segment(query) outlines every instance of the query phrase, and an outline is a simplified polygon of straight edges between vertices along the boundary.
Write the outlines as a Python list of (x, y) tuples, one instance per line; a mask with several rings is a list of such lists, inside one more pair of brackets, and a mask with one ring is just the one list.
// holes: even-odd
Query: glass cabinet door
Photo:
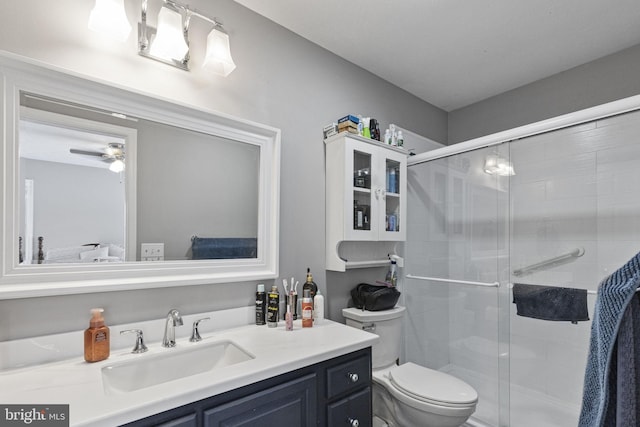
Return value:
[(372, 186), (371, 188), (372, 158), (372, 154), (354, 150), (353, 157), (353, 217), (352, 230), (363, 230), (367, 231), (371, 230)]
[(392, 232), (396, 232), (400, 230), (399, 217), (399, 199), (400, 191), (399, 187), (400, 173), (399, 163), (389, 159), (385, 159), (386, 189), (384, 201), (385, 209), (385, 231)]
[(380, 224), (380, 240), (404, 240), (406, 235), (405, 224), (403, 223), (406, 213), (406, 178), (405, 174), (406, 168), (406, 156), (403, 154), (384, 150), (381, 162), (381, 168), (384, 172), (385, 176), (384, 189), (380, 195), (380, 220), (385, 222)]

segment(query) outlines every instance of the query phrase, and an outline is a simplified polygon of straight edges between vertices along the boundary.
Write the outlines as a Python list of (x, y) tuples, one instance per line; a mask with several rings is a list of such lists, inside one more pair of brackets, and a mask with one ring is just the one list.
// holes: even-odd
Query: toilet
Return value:
[(400, 354), (402, 331), (402, 318), (405, 312), (405, 307), (397, 306), (392, 309), (372, 312), (354, 308), (346, 308), (342, 310), (347, 325), (377, 334), (381, 338), (372, 348), (373, 407), (374, 425), (397, 427), (421, 426), (428, 427), (460, 427), (475, 410), (478, 397), (477, 392), (469, 385), (463, 381), (445, 373), (437, 371), (412, 363), (396, 364)]

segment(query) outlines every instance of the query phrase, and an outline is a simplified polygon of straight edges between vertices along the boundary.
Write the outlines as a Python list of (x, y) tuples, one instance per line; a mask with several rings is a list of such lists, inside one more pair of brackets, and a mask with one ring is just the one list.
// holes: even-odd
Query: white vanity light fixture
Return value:
[(218, 74), (226, 77), (236, 67), (231, 56), (228, 35), (224, 29), (221, 21), (217, 18), (210, 18), (200, 12), (174, 0), (164, 0), (158, 18), (158, 26), (157, 30), (147, 24), (147, 14), (148, 0), (142, 0), (141, 21), (139, 25), (139, 54), (185, 70), (189, 70), (189, 25), (192, 17), (196, 17), (215, 25), (207, 38), (206, 58), (203, 65)]
[[(142, 56), (156, 60), (188, 71), (190, 55), (189, 48), (189, 29), (191, 18), (196, 17), (213, 24), (213, 28), (207, 38), (206, 54), (203, 67), (225, 77), (229, 75), (236, 67), (231, 55), (228, 33), (224, 30), (222, 21), (218, 18), (210, 18), (200, 12), (174, 0), (163, 0), (157, 20), (157, 29), (147, 24), (147, 14), (149, 0), (141, 0), (141, 21), (138, 26), (138, 53)], [(90, 15), (88, 25), (90, 29), (121, 41), (125, 41), (130, 33), (131, 27), (126, 17), (124, 5), (124, 0), (97, 0)]]
[(124, 0), (96, 0), (95, 5), (90, 14), (88, 25), (88, 29), (105, 35), (116, 40), (123, 42), (127, 39), (131, 30), (131, 26), (127, 19), (124, 6)]
[(485, 159), (484, 172), (490, 175), (509, 176), (515, 175), (515, 171), (511, 162), (504, 158), (496, 154), (490, 154)]

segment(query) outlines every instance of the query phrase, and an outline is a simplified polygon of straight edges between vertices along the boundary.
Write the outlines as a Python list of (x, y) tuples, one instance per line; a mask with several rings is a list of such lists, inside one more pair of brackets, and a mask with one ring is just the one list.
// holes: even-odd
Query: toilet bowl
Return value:
[(371, 312), (353, 308), (343, 309), (343, 314), (347, 321), (347, 325), (370, 331), (379, 335), (380, 339), (372, 348), (373, 408), (373, 415), (392, 427), (422, 426), (427, 427), (460, 427), (475, 410), (478, 398), (477, 393), (470, 385), (450, 375), (409, 362), (401, 365), (396, 364), (400, 352), (402, 325), (401, 319), (406, 309), (398, 306), (390, 310)]

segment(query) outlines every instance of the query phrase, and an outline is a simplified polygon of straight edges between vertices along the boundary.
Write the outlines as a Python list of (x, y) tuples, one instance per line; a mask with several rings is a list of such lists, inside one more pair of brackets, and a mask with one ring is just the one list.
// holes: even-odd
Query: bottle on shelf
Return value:
[(387, 215), (387, 226), (386, 231), (397, 231), (397, 222), (396, 215), (394, 214), (389, 214), (391, 215)]
[(387, 192), (392, 193), (397, 193), (397, 172), (395, 167), (391, 167), (387, 169)]
[(394, 124), (390, 124), (390, 128), (389, 126), (390, 132), (391, 141), (390, 145), (395, 146), (397, 146), (397, 135), (396, 128)]
[(385, 131), (384, 138), (384, 143), (388, 145), (392, 145), (392, 137), (390, 129), (386, 129)]

